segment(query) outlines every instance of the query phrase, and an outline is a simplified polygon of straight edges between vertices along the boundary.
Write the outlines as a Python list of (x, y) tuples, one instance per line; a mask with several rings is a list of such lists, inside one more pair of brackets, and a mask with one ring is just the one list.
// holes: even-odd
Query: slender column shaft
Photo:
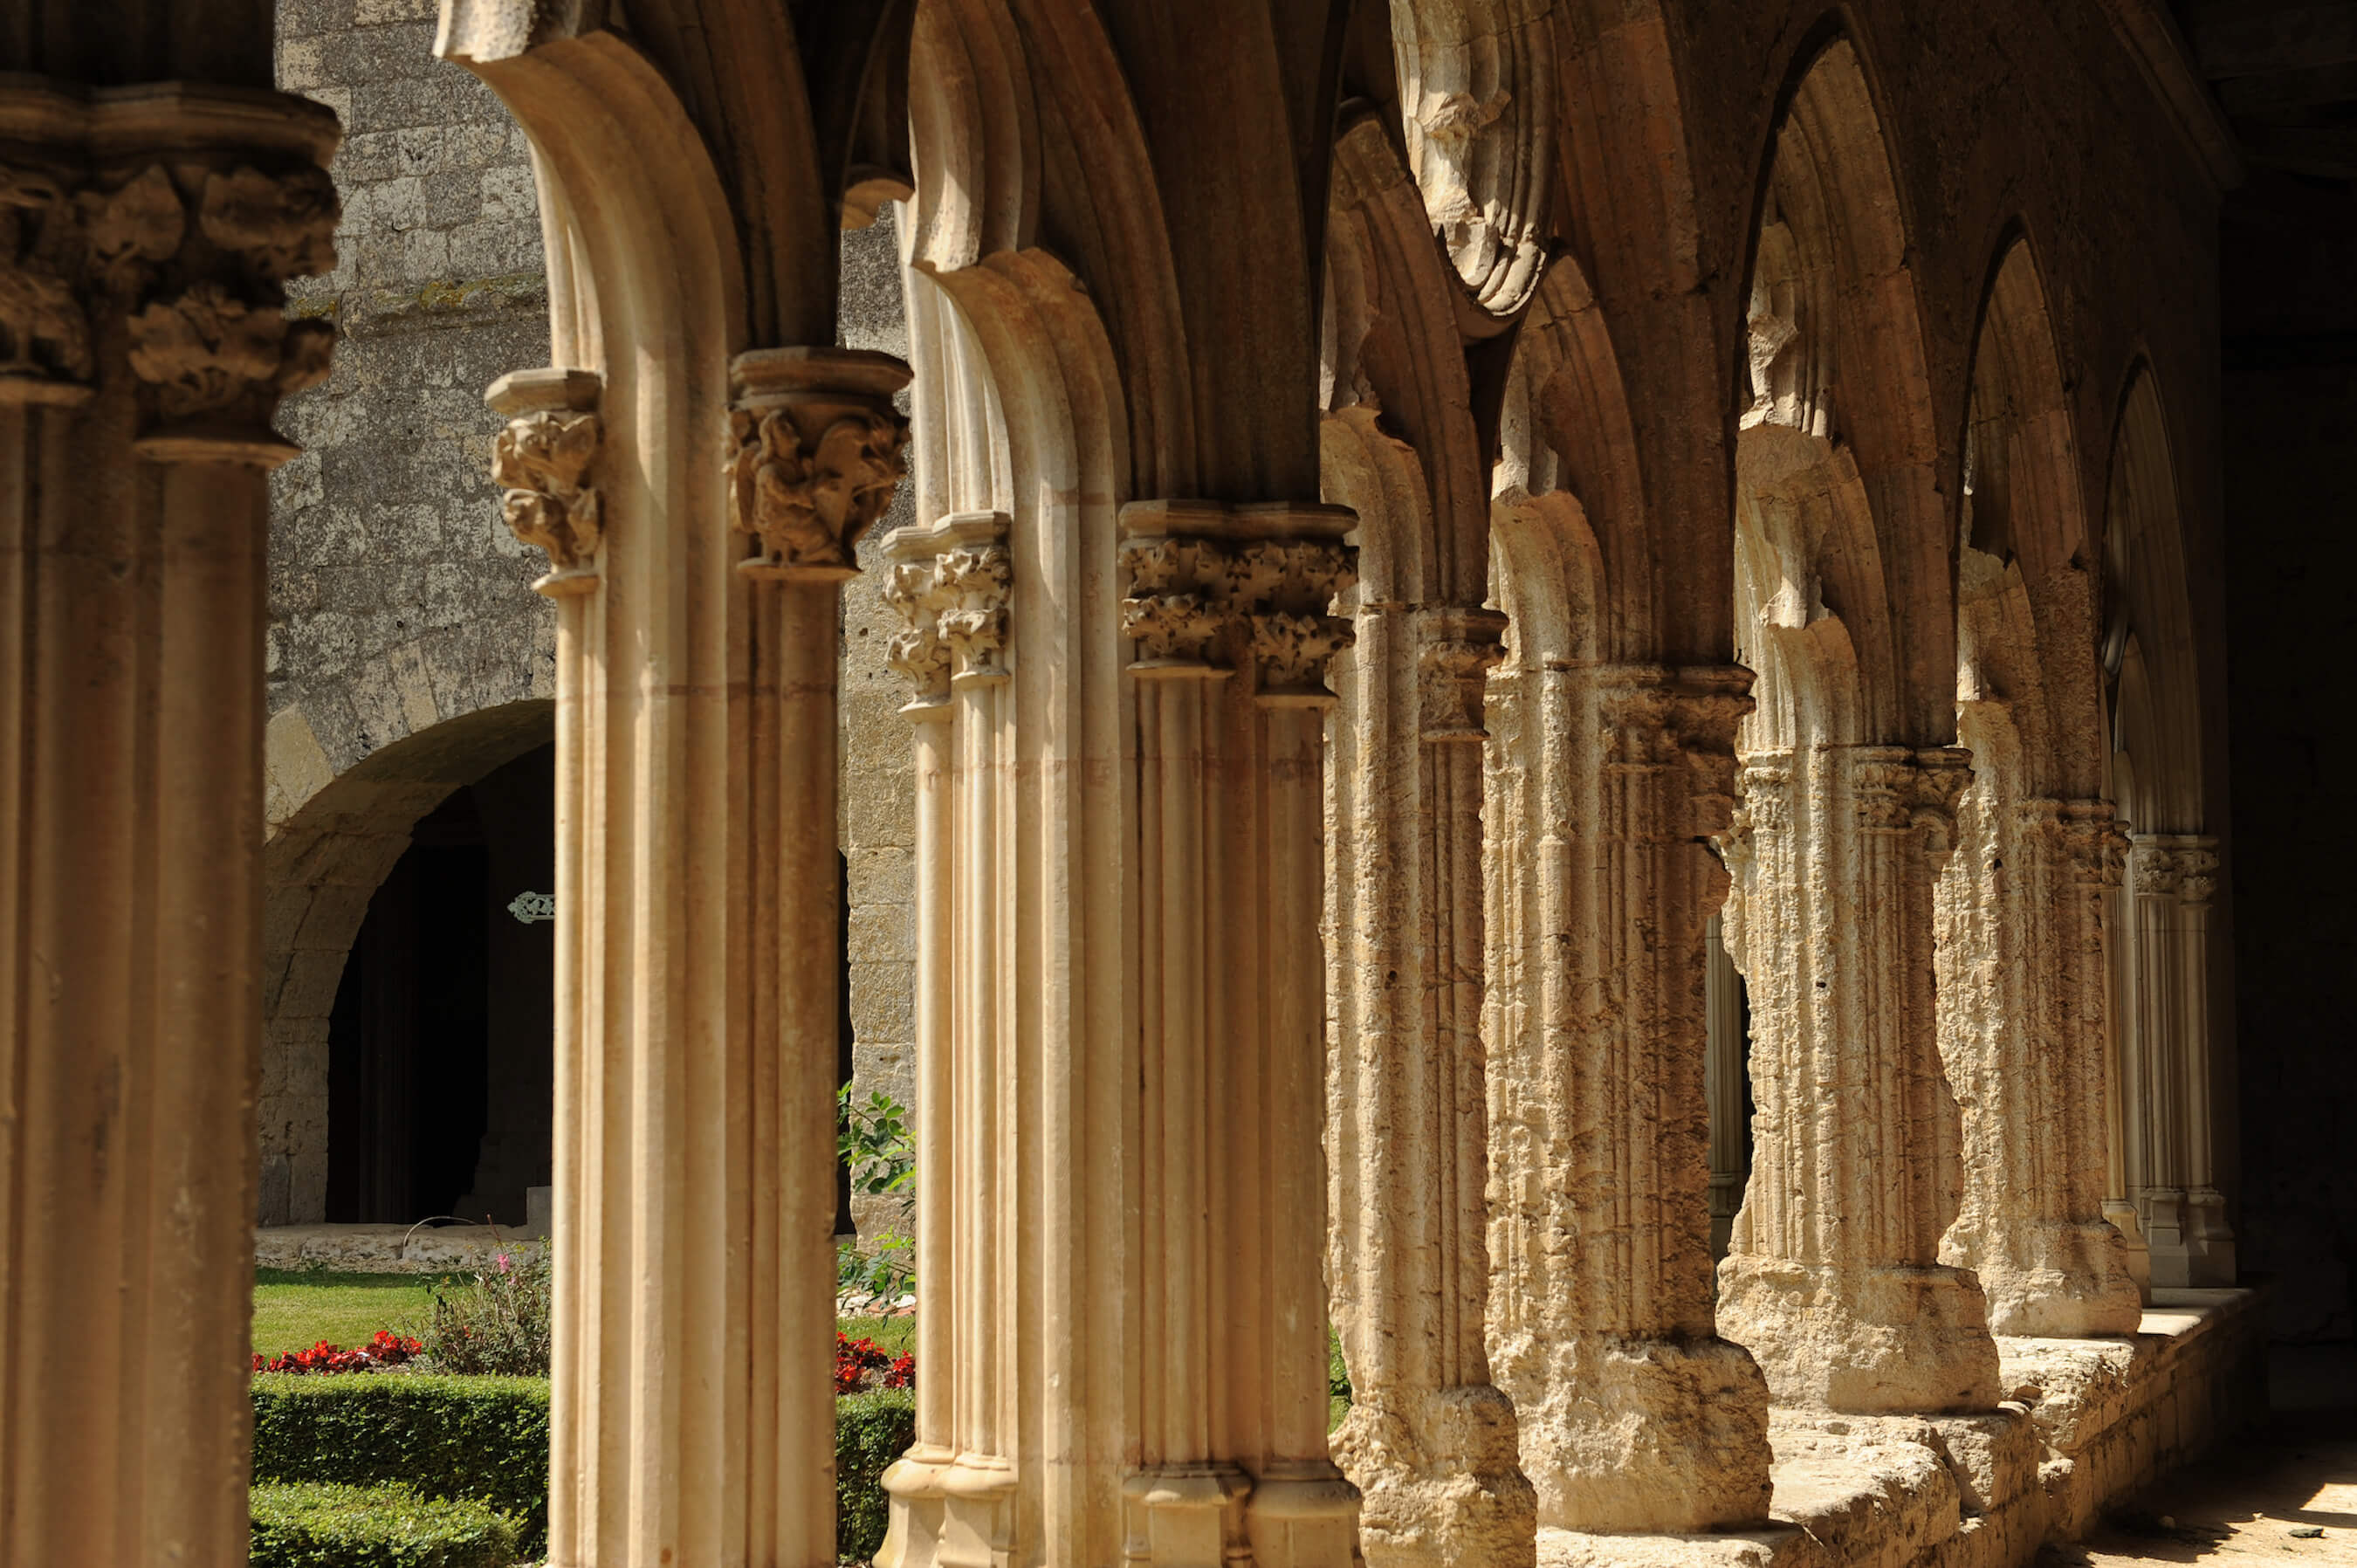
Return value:
[(1737, 886), (1727, 926), (1751, 992), (1756, 1140), (1752, 1174), (1721, 1273), (1720, 1324), (1759, 1358), (1779, 1404), (1856, 1412), (1984, 1410), (1996, 1403), (1996, 1360), (1981, 1292), (1970, 1275), (1937, 1262), (1937, 1246), (1956, 1206), (1958, 1115), (1940, 1065), (1933, 1003), (1933, 884), (1950, 848), (1953, 807), (1969, 761), (1961, 750), (1823, 745), (1802, 751), (1748, 754), (1736, 818), (1723, 846)]
[(2057, 1337), (2135, 1333), (2142, 1312), (2121, 1237), (2101, 1216), (2106, 1123), (2104, 1109), (2104, 877), (2118, 875), (2109, 805), (2022, 799), (2019, 745), (2007, 721), (1976, 703), (1964, 705), (1959, 730), (1973, 747), (1974, 777), (1957, 801), (1957, 846), (1940, 874), (1937, 898), (1937, 1001), (1942, 1057), (1960, 1103), (1964, 1181), (1958, 1217), (1940, 1245), (1943, 1262), (1975, 1272), (1986, 1296), (1994, 1333)]
[(2149, 1304), (2152, 1283), (2150, 1253), (2137, 1207), (2131, 1195), (2128, 1171), (2141, 1167), (2140, 1128), (2130, 1103), (2138, 1074), (2134, 1070), (2136, 1035), (2126, 979), (2135, 947), (2123, 866), (2115, 854), (2110, 875), (2100, 889), (2101, 918), (2107, 940), (2104, 970), (2105, 1121), (2106, 1152), (2104, 1214), (2123, 1237), (2127, 1269), (2143, 1302)]
[(1007, 1302), (1021, 1264), (1021, 1151), (1017, 1135), (1026, 1075), (1017, 1057), (1019, 1034), (1011, 986), (1015, 777), (1011, 755), (1009, 677), (1003, 660), (1012, 567), (1002, 514), (952, 514), (929, 529), (900, 530), (888, 543), (896, 567), (886, 595), (911, 622), (892, 642), (889, 659), (918, 688), (909, 705), (917, 744), (919, 1156), (921, 1167), (948, 1173), (919, 1199), (920, 1366), (917, 1444), (886, 1476), (897, 1520), (878, 1560), (890, 1563), (1002, 1562), (1014, 1536), (1020, 1346)]
[(2126, 981), (2133, 1055), (2124, 1065), (2129, 1122), (2126, 1185), (2149, 1247), (2151, 1283), (2157, 1286), (2232, 1284), (2235, 1276), (2233, 1244), (2222, 1194), (2215, 1184), (2208, 984), (2208, 912), (2217, 865), (2214, 839), (2195, 836), (2138, 834), (2132, 839), (2128, 879), (2134, 913)]
[(1491, 1121), (1501, 1201), (1492, 1205), (1493, 1340), (1501, 1385), (1513, 1397), (1541, 1523), (1585, 1530), (1689, 1530), (1764, 1519), (1768, 1507), (1767, 1387), (1748, 1352), (1717, 1337), (1712, 1306), (1707, 1202), (1709, 1121), (1705, 1091), (1705, 931), (1726, 881), (1704, 843), (1724, 825), (1731, 795), (1733, 727), (1748, 705), (1745, 671), (1615, 668), (1519, 671), (1501, 694), (1491, 773), (1491, 821), (1512, 823), (1518, 794), (1539, 842), (1500, 843), (1491, 882), (1492, 966), (1503, 1007), (1523, 993), (1520, 1015), (1494, 1013)]
[(325, 109), (270, 93), (174, 83), (80, 92), (19, 76), (0, 90), (7, 239), (0, 256), (0, 1330), (11, 1350), (0, 1377), (0, 1562), (230, 1567), (245, 1560), (249, 1407), (246, 1396), (261, 1012), (262, 708), (268, 469), (294, 453), (268, 426), (278, 395), (325, 375), (328, 331), (285, 322), (282, 282), (331, 265), (335, 200), (322, 168), (338, 134)]
[(1328, 970), (1334, 1036), (1329, 1107), (1337, 1223), (1332, 1234), (1337, 1322), (1352, 1380), (1352, 1410), (1335, 1439), (1335, 1454), (1365, 1498), (1361, 1539), (1371, 1564), (1502, 1564), (1533, 1562), (1535, 1498), (1516, 1463), (1513, 1407), (1491, 1383), (1483, 1331), (1489, 1287), (1486, 1237), (1487, 1111), (1481, 1033), (1481, 704), (1486, 669), (1499, 659), (1502, 617), (1468, 608), (1408, 613), (1391, 604), (1361, 608), (1351, 650), (1336, 666), (1339, 693), (1326, 839), (1329, 856)]

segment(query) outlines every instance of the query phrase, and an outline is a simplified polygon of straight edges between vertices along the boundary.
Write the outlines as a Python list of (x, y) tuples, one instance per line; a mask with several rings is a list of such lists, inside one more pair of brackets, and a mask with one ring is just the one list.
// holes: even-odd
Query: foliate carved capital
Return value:
[(1488, 672), (1503, 661), (1507, 618), (1499, 611), (1469, 607), (1426, 608), (1417, 613), (1420, 732), (1422, 740), (1434, 743), (1480, 742), (1487, 738), (1484, 715)]
[(1011, 521), (999, 513), (952, 513), (929, 527), (898, 529), (885, 542), (893, 564), (882, 596), (908, 623), (888, 644), (887, 660), (917, 688), (909, 708), (911, 713), (943, 706), (957, 682), (1004, 679), (1013, 571), (1013, 558), (1006, 541)]
[(1226, 507), (1209, 502), (1152, 501), (1123, 508), (1121, 560), (1129, 580), (1122, 609), (1124, 633), (1138, 644), (1134, 671), (1251, 668), (1264, 702), (1315, 703), (1331, 700), (1324, 680), (1332, 656), (1351, 642), (1351, 623), (1329, 613), (1332, 599), (1355, 582), (1355, 549), (1343, 541), (1355, 518), (1346, 509), (1324, 506), (1258, 505)]
[(333, 268), (337, 196), (322, 165), (337, 136), (332, 115), (318, 106), (273, 94), (181, 88), (104, 90), (81, 101), (32, 86), (0, 90), (0, 115), (13, 150), (0, 164), (0, 403), (75, 404), (91, 398), (119, 365), (138, 387), (142, 455), (162, 460), (194, 457), (275, 464), (295, 451), (268, 429), (278, 398), (325, 379), (334, 332), (324, 319), (287, 319), (283, 284)]
[[(1680, 779), (1692, 819), (1677, 825), (1681, 837), (1710, 838), (1728, 832), (1734, 817), (1738, 792), (1735, 739), (1738, 724), (1756, 705), (1749, 694), (1754, 674), (1739, 665), (1674, 669), (1649, 666), (1623, 666), (1598, 671), (1601, 754), (1606, 767), (1627, 771), (1657, 770)], [(1772, 782), (1762, 776), (1763, 789)]]
[(2132, 837), (2130, 866), (2135, 892), (2141, 897), (2173, 897), (2189, 908), (2203, 908), (2213, 899), (2219, 859), (2215, 838), (2201, 835), (2167, 835), (2141, 834)]
[(547, 553), (553, 569), (532, 585), (535, 591), (551, 597), (565, 597), (594, 591), (600, 580), (595, 558), (604, 540), (600, 499), (589, 475), (602, 440), (602, 425), (596, 410), (602, 387), (598, 376), (586, 371), (552, 369), (511, 373), (492, 384), (485, 401), (509, 419), (494, 441), (492, 476), (502, 489), (502, 516), (517, 538)]
[(731, 446), (727, 472), (731, 527), (758, 543), (758, 552), (738, 563), (741, 573), (761, 579), (838, 581), (856, 575), (857, 539), (886, 513), (904, 471), (908, 427), (890, 400), (910, 375), (905, 364), (877, 352), (832, 349), (791, 349), (741, 353), (732, 364)]
[(1837, 748), (1840, 765), (1847, 768), (1851, 800), (1860, 825), (1871, 831), (1917, 833), (1927, 854), (1944, 857), (1953, 844), (1955, 806), (1972, 779), (1970, 751), (1954, 747), (1921, 748), (1862, 746)]

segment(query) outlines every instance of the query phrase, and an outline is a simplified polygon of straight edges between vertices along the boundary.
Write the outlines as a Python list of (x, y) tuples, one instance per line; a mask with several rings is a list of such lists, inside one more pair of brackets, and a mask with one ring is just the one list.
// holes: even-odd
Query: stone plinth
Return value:
[(2161, 1290), (2135, 1336), (2103, 1341), (1997, 1337), (2006, 1400), (1995, 1412), (1951, 1416), (1863, 1416), (1779, 1409), (1772, 1419), (1774, 1509), (1770, 1529), (1710, 1534), (1626, 1535), (1540, 1530), (1537, 1558), (1543, 1568), (2010, 1568), (2035, 1561), (2042, 1545), (2084, 1535), (2103, 1511), (2236, 1431), (2255, 1410), (2262, 1393), (2264, 1330), (2254, 1292), (2229, 1290)]

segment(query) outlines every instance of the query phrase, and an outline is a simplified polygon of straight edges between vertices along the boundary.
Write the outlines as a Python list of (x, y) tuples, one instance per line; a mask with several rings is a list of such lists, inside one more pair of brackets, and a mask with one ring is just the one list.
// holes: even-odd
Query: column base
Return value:
[(2121, 1236), (2126, 1249), (2126, 1267), (2143, 1302), (2149, 1304), (2152, 1285), (2150, 1257), (2147, 1244), (2134, 1203), (2122, 1199), (2106, 1199), (2104, 1206), (2104, 1218)]
[(1010, 1463), (996, 1456), (963, 1455), (952, 1457), (947, 1450), (920, 1445), (887, 1468), (881, 1482), (892, 1500), (887, 1536), (875, 1559), (876, 1568), (988, 1568), (1004, 1562), (1012, 1546), (1013, 1506), (1017, 1477)]
[(1358, 1568), (1362, 1562), (1359, 1548), (1361, 1493), (1330, 1461), (1297, 1460), (1269, 1462), (1254, 1485), (1245, 1509), (1247, 1534), (1255, 1568)]
[(1560, 1339), (1547, 1349), (1544, 1395), (1518, 1408), (1523, 1462), (1538, 1495), (1538, 1518), (1544, 1526), (1587, 1532), (1684, 1532), (1757, 1523), (1767, 1519), (1770, 1499), (1769, 1387), (1750, 1352), (1726, 1338), (1643, 1339), (1582, 1334)]
[(1872, 1265), (1846, 1268), (1736, 1253), (1720, 1264), (1720, 1330), (1756, 1356), (1777, 1405), (1859, 1413), (1949, 1413), (1993, 1410), (1999, 1396), (1997, 1359), (1983, 1293), (1973, 1273), (1946, 1266)]
[(1125, 1563), (1152, 1564), (1156, 1568), (1222, 1568), (1250, 1553), (1243, 1517), (1244, 1500), (1252, 1489), (1252, 1479), (1235, 1466), (1206, 1464), (1168, 1466), (1132, 1476), (1124, 1485)]
[(1336, 1458), (1361, 1491), (1360, 1544), (1370, 1568), (1532, 1568), (1537, 1494), (1516, 1461), (1516, 1413), (1511, 1401), (1497, 1388), (1475, 1385), (1400, 1395), (1363, 1390), (1332, 1442)]
[(2019, 1235), (2008, 1238), (2010, 1257), (1982, 1257), (1974, 1268), (1986, 1296), (1990, 1332), (1998, 1335), (2043, 1337), (2079, 1337), (2131, 1335), (2137, 1331), (2142, 1315), (2142, 1294), (2128, 1270), (2127, 1248), (2118, 1231), (2106, 1222), (2088, 1224), (2046, 1223), (2027, 1226)]
[(2193, 1285), (2202, 1287), (2233, 1286), (2237, 1282), (2238, 1273), (2235, 1240), (2227, 1221), (2224, 1196), (2217, 1188), (2194, 1187), (2187, 1195), (2187, 1243), (2189, 1281)]
[(874, 1568), (927, 1568), (939, 1562), (945, 1518), (946, 1477), (953, 1458), (950, 1450), (919, 1444), (885, 1469), (880, 1482), (890, 1499), (888, 1532), (874, 1559)]
[(2159, 1288), (2183, 1288), (2192, 1284), (2187, 1196), (2181, 1188), (2150, 1187), (2143, 1191), (2138, 1207), (2148, 1248), (2151, 1285)]

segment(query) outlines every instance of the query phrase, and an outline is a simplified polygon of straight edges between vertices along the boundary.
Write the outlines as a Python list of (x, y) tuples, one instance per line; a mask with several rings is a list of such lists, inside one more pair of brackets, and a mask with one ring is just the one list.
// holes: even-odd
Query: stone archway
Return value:
[(325, 1219), (328, 1176), (328, 1023), (347, 959), (376, 891), (410, 845), (413, 827), (451, 794), (551, 740), (554, 704), (533, 697), (496, 705), (425, 725), (335, 774), (301, 706), (284, 710), (270, 722), (267, 756), (269, 836), (264, 854), (264, 1039), (260, 1102), (262, 1178), (258, 1219), (264, 1225)]

